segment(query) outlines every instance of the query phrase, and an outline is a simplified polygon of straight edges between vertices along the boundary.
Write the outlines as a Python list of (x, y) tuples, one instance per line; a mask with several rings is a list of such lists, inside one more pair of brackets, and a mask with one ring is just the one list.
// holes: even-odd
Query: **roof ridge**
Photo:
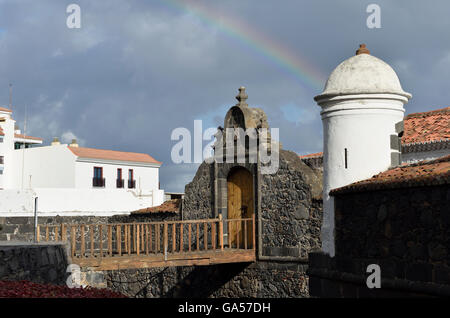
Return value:
[[(84, 147), (79, 147), (81, 146), (75, 148), (81, 149), (88, 149), (104, 151), (106, 151), (119, 152), (124, 153), (141, 154), (150, 156), (149, 154), (141, 152), (137, 152), (123, 151), (119, 150), (105, 149), (98, 148)], [(67, 147), (70, 147), (70, 145), (67, 145)], [(70, 148), (74, 148), (75, 147), (72, 147)]]
[[(153, 157), (147, 153), (130, 152), (115, 150), (94, 148), (84, 147), (72, 147), (69, 145), (65, 145), (75, 156), (83, 158), (107, 159), (123, 161), (149, 162), (151, 163), (162, 164), (162, 162), (157, 160)], [(126, 155), (134, 155), (140, 156), (141, 159), (137, 160), (128, 158), (121, 158), (117, 154)], [(92, 152), (101, 152), (104, 154), (100, 155), (92, 155)], [(108, 156), (107, 152), (109, 152), (112, 157), (108, 158), (105, 156)], [(145, 161), (141, 161), (143, 156), (145, 157)], [(86, 152), (91, 152), (90, 154), (86, 154)]]
[(410, 113), (412, 114), (407, 115), (405, 119), (418, 118), (426, 117), (434, 115), (445, 114), (450, 113), (450, 106), (445, 108), (430, 111), (424, 112)]

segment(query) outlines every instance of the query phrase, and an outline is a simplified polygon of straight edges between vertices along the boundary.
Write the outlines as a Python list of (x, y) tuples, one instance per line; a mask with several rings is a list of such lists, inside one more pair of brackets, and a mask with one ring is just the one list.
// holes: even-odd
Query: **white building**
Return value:
[(164, 191), (159, 189), (159, 170), (161, 163), (148, 154), (125, 152), (79, 147), (74, 139), (71, 145), (61, 144), (56, 138), (51, 146), (31, 147), (42, 143), (42, 139), (22, 135), (15, 127), (15, 122), (12, 118), (11, 111), (5, 108), (0, 108), (0, 215), (10, 214), (17, 216), (21, 214), (28, 215), (34, 211), (34, 198), (38, 196), (38, 208), (39, 212), (50, 215), (109, 215), (129, 212), (162, 204), (164, 199)]
[(342, 62), (331, 74), (325, 86), (324, 92), (314, 98), (322, 109), (321, 114), (323, 123), (324, 149), (323, 212), (322, 237), (322, 245), (323, 251), (333, 257), (335, 253), (334, 244), (334, 200), (329, 194), (330, 190), (344, 186), (354, 182), (369, 178), (400, 163), (399, 133), (401, 132), (404, 115), (404, 105), (411, 98), (411, 94), (404, 92), (395, 71), (386, 63), (370, 54), (362, 44), (356, 55)]

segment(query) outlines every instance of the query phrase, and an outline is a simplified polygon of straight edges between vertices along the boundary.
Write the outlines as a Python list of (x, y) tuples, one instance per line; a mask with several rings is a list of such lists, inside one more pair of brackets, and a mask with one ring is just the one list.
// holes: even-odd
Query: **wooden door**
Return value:
[[(229, 175), (227, 180), (228, 196), (228, 219), (233, 219), (252, 218), (254, 211), (253, 186), (253, 178), (250, 172), (243, 168), (237, 168), (239, 169), (232, 170)], [(245, 244), (245, 235), (244, 231), (245, 227), (244, 222), (229, 222), (228, 234), (230, 247), (237, 247), (239, 241), (239, 247), (243, 248)], [(253, 241), (253, 235), (252, 222), (247, 220), (247, 246), (248, 248), (252, 247)]]

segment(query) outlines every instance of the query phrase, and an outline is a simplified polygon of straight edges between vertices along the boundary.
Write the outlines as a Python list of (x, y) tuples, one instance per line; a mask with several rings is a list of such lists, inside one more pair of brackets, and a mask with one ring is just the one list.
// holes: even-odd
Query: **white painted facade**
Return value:
[(14, 128), (15, 122), (12, 118), (10, 112), (0, 109), (0, 127), (2, 130), (4, 135), (0, 137), (3, 140), (0, 143), (0, 155), (3, 160), (3, 164), (0, 164), (0, 190), (6, 186), (11, 182), (12, 178), (12, 169), (7, 169), (6, 166), (11, 166), (14, 162), (12, 158), (12, 154), (14, 149)]
[(397, 135), (395, 125), (403, 120), (405, 111), (403, 106), (411, 98), (410, 94), (403, 91), (397, 76), (390, 66), (379, 59), (368, 54), (360, 54), (350, 58), (342, 63), (333, 71), (328, 80), (323, 93), (314, 99), (322, 109), (321, 113), (323, 125), (324, 145), (324, 159), (323, 166), (324, 170), (323, 189), (323, 220), (321, 237), (323, 251), (333, 257), (335, 253), (334, 238), (334, 199), (329, 194), (330, 190), (344, 186), (354, 182), (363, 180), (388, 169), (391, 165), (391, 135)]
[(158, 205), (162, 203), (164, 198), (164, 190), (157, 190), (139, 191), (124, 189), (102, 189), (102, 190), (63, 188), (37, 188), (39, 189), (9, 190), (4, 190), (0, 191), (0, 216), (4, 217), (15, 216), (26, 216), (30, 217), (34, 215), (35, 198), (38, 198), (37, 204), (39, 216), (108, 216), (124, 214), (129, 214), (130, 212)]
[(432, 160), (440, 158), (446, 156), (450, 154), (450, 150), (448, 149), (442, 149), (440, 150), (436, 150), (420, 152), (415, 152), (403, 153), (402, 156), (402, 162), (405, 163), (411, 164), (412, 163), (416, 163), (420, 161), (427, 160)]
[(117, 170), (118, 168), (122, 169), (123, 179), (125, 182), (124, 188), (127, 188), (128, 172), (131, 168), (133, 170), (134, 178), (136, 182), (135, 186), (137, 190), (159, 189), (159, 165), (150, 165), (146, 166), (142, 163), (119, 162), (97, 159), (83, 159), (79, 158), (75, 163), (75, 188), (92, 188), (92, 180), (94, 167), (103, 167), (103, 176), (106, 182), (104, 189), (116, 189)]
[[(159, 189), (159, 168), (161, 164), (154, 160), (150, 162), (145, 162), (126, 160), (91, 158), (87, 156), (78, 156), (71, 150), (73, 145), (54, 143), (50, 146), (13, 149), (16, 142), (30, 144), (43, 143), (31, 137), (19, 136), (10, 112), (0, 108), (0, 125), (2, 133), (0, 143), (0, 156), (3, 162), (0, 167), (0, 215), (7, 216), (32, 215), (34, 211), (34, 198), (38, 197), (38, 210), (41, 215), (109, 215), (129, 213), (133, 211), (162, 204), (164, 200), (164, 191)], [(93, 182), (94, 174), (94, 167), (102, 168), (102, 177), (105, 181), (104, 185), (99, 186)], [(132, 168), (135, 186), (128, 187), (128, 176)], [(122, 170), (123, 187), (117, 186), (118, 169)], [(127, 153), (120, 153), (127, 160)]]

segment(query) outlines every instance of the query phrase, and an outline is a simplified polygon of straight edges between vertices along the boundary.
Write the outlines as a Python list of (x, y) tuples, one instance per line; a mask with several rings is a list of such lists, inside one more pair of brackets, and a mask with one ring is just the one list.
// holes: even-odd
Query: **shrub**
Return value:
[(127, 298), (125, 295), (105, 289), (99, 289), (90, 287), (82, 288), (70, 288), (66, 286), (61, 286), (46, 284), (39, 284), (26, 281), (0, 281), (0, 298)]

